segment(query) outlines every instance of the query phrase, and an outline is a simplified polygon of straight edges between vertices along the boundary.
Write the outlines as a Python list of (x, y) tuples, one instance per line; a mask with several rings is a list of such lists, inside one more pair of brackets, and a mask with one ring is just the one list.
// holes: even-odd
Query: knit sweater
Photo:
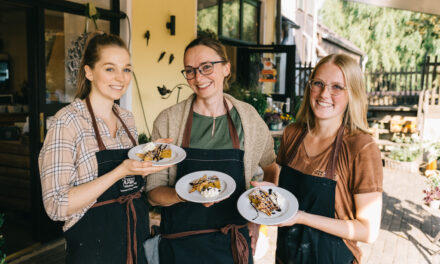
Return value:
[[(224, 97), (231, 102), (236, 109), (240, 117), (244, 133), (244, 174), (247, 188), (249, 188), (252, 177), (257, 171), (258, 166), (263, 168), (275, 162), (276, 156), (274, 150), (274, 146), (273, 139), (266, 124), (259, 115), (253, 106), (244, 102), (238, 100), (228, 94), (224, 94)], [(162, 111), (155, 120), (152, 135), (152, 141), (161, 138), (172, 138), (175, 145), (180, 146), (182, 145), (184, 131), (191, 104), (195, 94), (193, 94), (187, 99)], [(177, 167), (176, 165), (168, 169), (148, 176), (146, 187), (147, 192), (159, 186), (175, 186)]]

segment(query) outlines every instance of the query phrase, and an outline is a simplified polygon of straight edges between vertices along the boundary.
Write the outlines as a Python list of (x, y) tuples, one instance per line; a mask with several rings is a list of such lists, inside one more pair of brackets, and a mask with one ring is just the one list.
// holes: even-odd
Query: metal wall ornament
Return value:
[(160, 55), (157, 62), (160, 62), (164, 57), (166, 53), (164, 50)]
[(150, 32), (151, 31), (147, 30), (144, 35), (144, 37), (146, 40), (146, 46), (148, 46), (150, 37)]
[(174, 59), (174, 55), (172, 54), (170, 54), (169, 61), (168, 65), (169, 64), (171, 64), (172, 63)]

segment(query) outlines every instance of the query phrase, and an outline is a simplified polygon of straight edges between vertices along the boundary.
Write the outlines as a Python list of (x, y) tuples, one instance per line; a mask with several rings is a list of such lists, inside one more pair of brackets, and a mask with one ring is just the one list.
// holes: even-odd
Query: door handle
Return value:
[(40, 143), (43, 143), (44, 141), (45, 134), (44, 117), (44, 113), (42, 112), (40, 112)]

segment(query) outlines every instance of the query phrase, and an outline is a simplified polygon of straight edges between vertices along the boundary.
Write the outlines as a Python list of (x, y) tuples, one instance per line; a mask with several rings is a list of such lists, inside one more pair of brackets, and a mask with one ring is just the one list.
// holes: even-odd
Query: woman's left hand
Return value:
[(303, 223), (301, 222), (304, 217), (304, 211), (302, 211), (298, 210), (297, 214), (295, 215), (287, 221), (282, 223), (276, 226), (280, 227), (287, 226), (292, 226), (299, 223)]

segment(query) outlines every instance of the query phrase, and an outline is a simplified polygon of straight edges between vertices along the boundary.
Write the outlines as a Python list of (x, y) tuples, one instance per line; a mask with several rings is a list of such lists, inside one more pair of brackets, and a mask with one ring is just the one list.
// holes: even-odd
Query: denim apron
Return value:
[(161, 231), (162, 237), (159, 247), (159, 256), (160, 263), (172, 263), (187, 264), (202, 263), (217, 264), (238, 263), (243, 264), (252, 263), (251, 250), (248, 246), (250, 242), (249, 232), (247, 226), (247, 221), (238, 213), (237, 204), (238, 197), (245, 191), (244, 165), (243, 160), (244, 151), (240, 150), (240, 145), (237, 132), (231, 117), (225, 99), (224, 102), (227, 112), (229, 132), (233, 145), (233, 149), (226, 149), (214, 150), (189, 148), (193, 115), (193, 105), (189, 113), (184, 133), (182, 146), (186, 152), (186, 159), (178, 164), (176, 181), (188, 173), (204, 170), (213, 170), (222, 172), (231, 176), (236, 184), (236, 189), (230, 197), (207, 208), (200, 203), (184, 202), (175, 204), (171, 206), (162, 208), (161, 215)]
[[(147, 264), (142, 244), (149, 235), (149, 213), (147, 201), (145, 195), (141, 193), (141, 188), (145, 185), (142, 176), (127, 176), (114, 184), (99, 197), (97, 201), (76, 224), (64, 233), (66, 240), (66, 263), (98, 263), (102, 264), (115, 263), (130, 263)], [(107, 150), (104, 145), (98, 129), (95, 117), (89, 99), (86, 97), (86, 104), (91, 116), (93, 127), (99, 147), (99, 151), (95, 153), (98, 165), (98, 177), (111, 171), (127, 158), (128, 149)], [(125, 124), (119, 116), (114, 107), (113, 111), (122, 124), (132, 143), (136, 146), (136, 142)]]
[[(280, 174), (279, 186), (288, 190), (294, 194), (297, 198), (299, 203), (299, 209), (309, 213), (327, 217), (334, 218), (335, 212), (335, 193), (336, 185), (335, 172), (339, 151), (342, 145), (344, 127), (340, 126), (335, 142), (333, 144), (329, 162), (327, 164), (325, 175), (323, 178), (305, 174), (286, 165), (295, 157), (298, 149), (307, 133), (307, 128), (304, 128), (291, 151), (287, 156), (286, 164), (283, 164)], [(278, 232), (276, 256), (277, 263), (288, 264), (331, 264), (329, 263), (342, 264), (351, 263), (354, 259), (353, 255), (341, 238), (301, 224), (297, 224), (292, 226), (279, 228)]]

